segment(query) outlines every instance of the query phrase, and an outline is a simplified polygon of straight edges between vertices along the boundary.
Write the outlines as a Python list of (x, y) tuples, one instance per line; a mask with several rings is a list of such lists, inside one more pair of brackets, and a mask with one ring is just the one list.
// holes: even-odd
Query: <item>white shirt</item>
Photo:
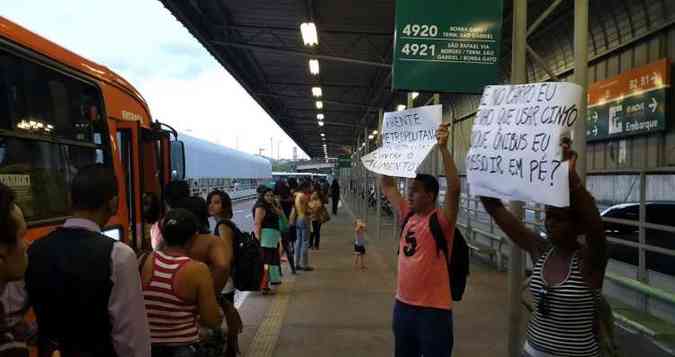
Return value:
[[(111, 317), (113, 346), (118, 356), (131, 357), (151, 357), (151, 343), (139, 271), (138, 270), (136, 256), (133, 250), (125, 244), (115, 243), (111, 253), (112, 268), (111, 279), (113, 284), (108, 305), (108, 311)], [(62, 225), (66, 228), (77, 227), (100, 233), (100, 228), (95, 222), (85, 219), (73, 218), (68, 220)]]

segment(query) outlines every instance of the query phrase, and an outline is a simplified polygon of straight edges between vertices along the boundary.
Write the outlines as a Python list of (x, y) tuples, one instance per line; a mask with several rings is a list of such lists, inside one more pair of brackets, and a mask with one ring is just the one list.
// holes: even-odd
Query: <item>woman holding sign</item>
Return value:
[[(565, 208), (546, 207), (545, 227), (548, 233), (548, 241), (541, 240), (536, 233), (530, 230), (495, 198), (480, 197), (484, 207), (513, 242), (530, 254), (535, 265), (529, 284), (529, 289), (534, 299), (535, 308), (530, 319), (523, 357), (582, 356), (595, 357), (600, 356), (600, 348), (595, 331), (601, 289), (607, 262), (607, 245), (603, 224), (592, 196), (583, 186), (574, 169), (570, 173), (570, 206)], [(574, 168), (575, 154), (569, 148), (569, 142), (563, 142), (564, 157), (570, 161), (570, 167)], [(580, 243), (578, 237), (585, 234), (585, 242)]]

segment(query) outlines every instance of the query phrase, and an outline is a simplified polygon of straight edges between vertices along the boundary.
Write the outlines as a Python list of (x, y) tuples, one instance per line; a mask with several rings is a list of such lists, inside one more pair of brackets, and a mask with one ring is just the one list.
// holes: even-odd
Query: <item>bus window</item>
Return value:
[(30, 223), (46, 220), (60, 219), (69, 215), (70, 204), (68, 190), (71, 181), (80, 168), (96, 163), (110, 164), (109, 151), (103, 138), (107, 138), (107, 128), (101, 116), (102, 104), (96, 87), (52, 69), (13, 55), (0, 49), (0, 181), (13, 188), (18, 193), (18, 202)]
[(180, 141), (171, 141), (171, 156), (172, 180), (184, 180), (186, 167), (185, 166), (185, 154), (184, 143)]

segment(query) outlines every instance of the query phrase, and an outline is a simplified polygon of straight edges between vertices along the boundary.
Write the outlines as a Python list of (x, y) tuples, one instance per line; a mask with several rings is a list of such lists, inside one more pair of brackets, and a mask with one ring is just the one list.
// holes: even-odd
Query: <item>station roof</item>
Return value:
[[(355, 145), (356, 137), (376, 128), (379, 108), (390, 111), (400, 104), (406, 104), (405, 93), (391, 90), (391, 71), (395, 0), (236, 0), (160, 0), (170, 11), (232, 75), (287, 133), (313, 158), (323, 157), (321, 132), (325, 134), (329, 157), (334, 157), (343, 153), (343, 147)], [(590, 0), (590, 24), (589, 53), (592, 58), (630, 38), (640, 35), (641, 31), (672, 23), (673, 9), (668, 0)], [(549, 68), (546, 72), (539, 63), (528, 57), (528, 76), (531, 81), (540, 80), (553, 70), (569, 71), (574, 62), (572, 45), (574, 0), (529, 0), (528, 21), (530, 25), (553, 3), (559, 4), (548, 18), (529, 36), (528, 44), (536, 50)], [(510, 70), (512, 1), (504, 0), (504, 13), (502, 51), (502, 78), (508, 78)], [(315, 22), (320, 45), (311, 47), (304, 46), (300, 30), (301, 22)], [(310, 89), (316, 85), (322, 88), (323, 109), (318, 111)], [(309, 73), (308, 62), (311, 57), (320, 61), (320, 73), (317, 77)], [(325, 126), (318, 127), (317, 113), (325, 114)], [(431, 93), (421, 93), (422, 104), (431, 97)], [(442, 102), (455, 100), (457, 96), (445, 95)]]

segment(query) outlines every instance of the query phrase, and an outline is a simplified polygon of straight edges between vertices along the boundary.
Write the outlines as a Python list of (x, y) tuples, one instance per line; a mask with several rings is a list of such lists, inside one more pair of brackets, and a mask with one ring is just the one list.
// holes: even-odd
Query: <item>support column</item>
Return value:
[[(368, 171), (364, 165), (363, 170), (364, 193), (363, 208), (363, 220), (367, 227), (368, 221), (369, 190), (368, 175)], [(364, 129), (364, 138), (366, 145), (365, 144), (364, 155), (366, 155), (369, 151), (370, 145), (370, 141), (368, 137), (368, 129), (366, 126)]]
[(361, 143), (358, 137), (356, 141), (356, 146), (353, 152), (353, 166), (352, 170), (353, 174), (353, 179), (352, 186), (350, 190), (350, 208), (354, 214), (358, 214), (359, 203), (358, 198), (359, 197), (358, 193), (360, 185), (360, 167), (361, 163), (360, 156), (360, 151)]
[[(379, 177), (375, 174), (375, 181), (376, 193), (375, 191), (376, 199), (376, 239), (379, 240), (381, 239), (382, 227), (381, 207), (382, 203), (381, 196), (382, 196), (381, 191), (382, 191), (381, 184)], [(382, 128), (383, 116), (383, 110), (379, 109), (378, 124), (377, 129), (378, 133), (375, 139), (376, 147), (381, 146), (380, 141)]]
[[(438, 177), (441, 173), (439, 169), (440, 156), (440, 152), (438, 148), (439, 147), (434, 147), (434, 148), (431, 155), (431, 174), (436, 177)], [(436, 105), (440, 104), (440, 96), (437, 92), (433, 96), (433, 105)]]
[[(521, 329), (523, 317), (523, 309), (521, 306), (521, 285), (524, 279), (524, 254), (522, 250), (512, 242), (510, 249), (510, 253), (508, 277), (509, 306), (508, 339), (508, 349), (510, 357), (521, 357), (522, 351), (523, 335)], [(511, 84), (521, 84), (527, 82), (526, 54), (527, 42), (527, 0), (513, 0), (513, 7), (512, 63), (511, 80)], [(511, 202), (511, 209), (516, 217), (522, 221), (523, 215), (523, 202)]]
[(589, 0), (575, 0), (574, 21), (574, 47), (575, 59), (574, 82), (579, 85), (584, 89), (582, 97), (581, 106), (578, 110), (578, 117), (573, 134), (573, 146), (578, 155), (576, 169), (583, 185), (586, 185), (586, 173), (587, 169), (586, 160), (587, 153), (586, 146), (587, 91), (588, 85), (588, 43), (589, 21)]

